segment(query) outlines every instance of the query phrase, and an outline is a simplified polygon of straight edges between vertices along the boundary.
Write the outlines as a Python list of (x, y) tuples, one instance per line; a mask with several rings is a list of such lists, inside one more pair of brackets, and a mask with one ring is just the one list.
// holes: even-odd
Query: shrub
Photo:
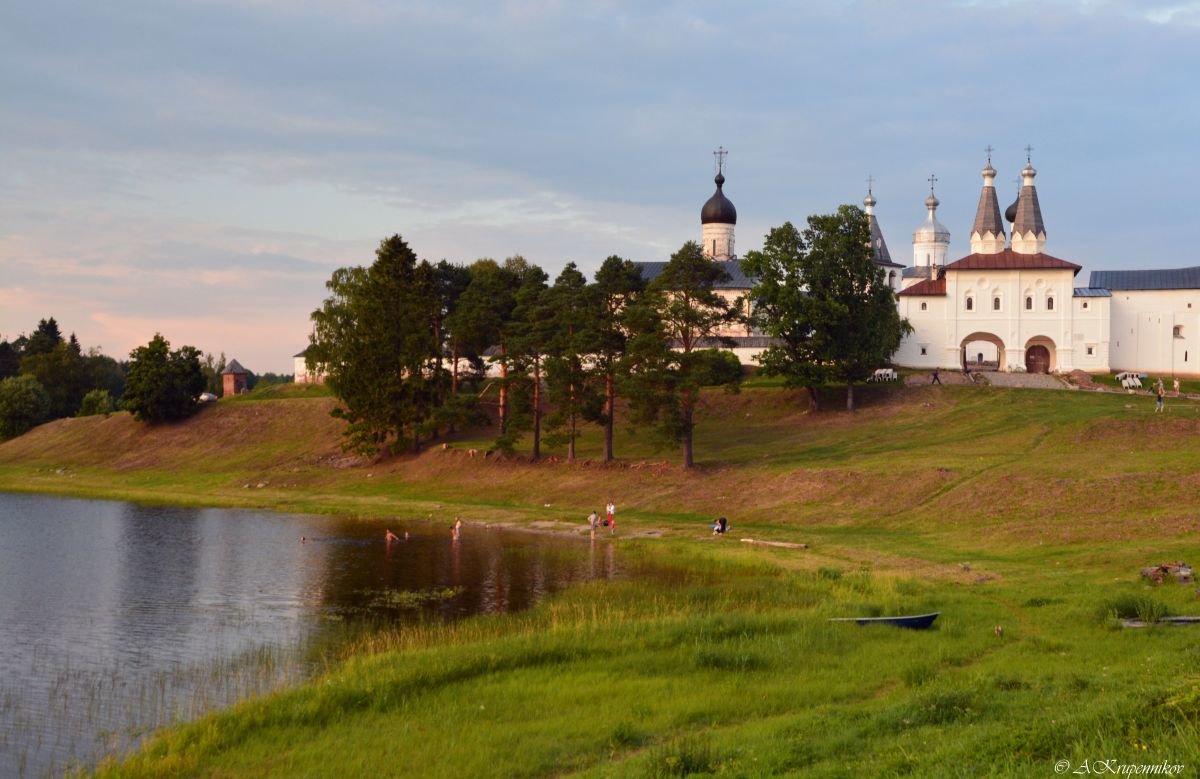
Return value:
[(77, 414), (80, 417), (99, 415), (109, 416), (115, 409), (115, 404), (109, 391), (105, 389), (94, 389), (84, 396)]
[(0, 440), (15, 437), (50, 419), (51, 400), (47, 392), (37, 380), (29, 376), (15, 376), (0, 381)]
[(693, 356), (695, 375), (702, 386), (714, 386), (735, 384), (740, 381), (742, 374), (742, 367), (738, 357), (731, 352), (712, 349), (695, 352)]

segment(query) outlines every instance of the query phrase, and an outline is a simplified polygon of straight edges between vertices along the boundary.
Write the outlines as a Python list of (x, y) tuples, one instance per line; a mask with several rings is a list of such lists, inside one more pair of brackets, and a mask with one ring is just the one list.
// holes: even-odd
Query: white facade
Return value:
[(1200, 300), (1200, 289), (1169, 289), (1165, 290), (1113, 290), (1112, 297), (1110, 364), (1113, 371), (1135, 371), (1167, 375), (1200, 375)]
[(727, 261), (736, 258), (734, 242), (735, 225), (722, 223), (704, 223), (702, 227), (702, 247), (704, 252), (709, 258), (719, 261)]
[[(961, 369), (966, 361), (974, 362), (981, 351), (1003, 371), (1045, 370), (1064, 373), (1078, 368), (1101, 372), (1108, 370), (1107, 330), (1109, 297), (1074, 297), (1074, 268), (1028, 268), (1016, 269), (972, 267), (986, 263), (976, 255), (945, 267), (942, 278), (913, 286), (899, 296), (900, 313), (915, 329), (904, 341), (893, 359), (899, 365), (923, 368)], [(993, 350), (972, 346), (980, 343), (992, 345)]]

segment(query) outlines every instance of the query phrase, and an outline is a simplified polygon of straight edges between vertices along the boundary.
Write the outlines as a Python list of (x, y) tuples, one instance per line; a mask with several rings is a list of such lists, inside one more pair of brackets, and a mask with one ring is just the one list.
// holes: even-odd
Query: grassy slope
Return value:
[[(585, 586), (527, 614), (379, 636), (327, 680), (172, 732), (112, 775), (588, 775), (680, 775), (689, 764), (727, 775), (1048, 775), (1057, 759), (1200, 764), (1200, 697), (1194, 631), (1180, 628), (1137, 632), (1114, 630), (1103, 616), (1115, 603), (1150, 597), (1181, 613), (1199, 612), (1192, 586), (1169, 586), (1147, 592), (1135, 577), (1138, 567), (1167, 559), (1195, 559), (1194, 498), (1200, 454), (1200, 412), (1194, 404), (1172, 403), (1166, 416), (1152, 415), (1153, 401), (1129, 396), (959, 387), (881, 388), (858, 414), (805, 414), (799, 397), (773, 388), (710, 396), (696, 437), (701, 469), (683, 473), (637, 439), (619, 438), (623, 467), (468, 459), (464, 450), (485, 440), (465, 438), (419, 456), (345, 468), (328, 399), (223, 402), (183, 425), (147, 430), (123, 416), (56, 422), (0, 447), (0, 488), (389, 515), (575, 521), (613, 495), (626, 531), (661, 529), (663, 540), (618, 539), (621, 554), (680, 569), (672, 584), (627, 582)], [(828, 624), (829, 615), (936, 610), (944, 613), (937, 630), (914, 634)], [(806, 551), (753, 547), (705, 535), (706, 520), (718, 513), (732, 518), (734, 535), (808, 542)], [(584, 457), (596, 457), (599, 438), (583, 441)]]

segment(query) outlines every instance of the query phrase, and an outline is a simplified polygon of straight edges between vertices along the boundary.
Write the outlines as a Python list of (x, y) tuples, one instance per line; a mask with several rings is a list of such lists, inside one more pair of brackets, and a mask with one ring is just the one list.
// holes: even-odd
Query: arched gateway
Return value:
[[(1004, 343), (999, 337), (991, 333), (981, 332), (974, 332), (962, 339), (960, 343), (960, 365), (964, 370), (968, 369), (977, 370), (983, 359), (983, 354), (977, 352), (977, 344), (986, 343), (994, 346), (997, 356), (996, 371), (1002, 371), (1007, 370)], [(967, 351), (969, 346), (973, 348), (971, 352)]]
[(1046, 337), (1041, 336), (1030, 339), (1025, 345), (1025, 367), (1027, 372), (1045, 374), (1057, 369), (1055, 347), (1053, 341)]

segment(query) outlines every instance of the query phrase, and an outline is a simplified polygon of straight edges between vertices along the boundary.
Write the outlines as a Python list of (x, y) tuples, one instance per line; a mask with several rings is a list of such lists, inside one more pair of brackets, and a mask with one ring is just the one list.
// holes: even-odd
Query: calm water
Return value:
[(385, 525), (407, 539), (389, 546), (383, 542), (385, 523), (260, 512), (159, 507), (0, 493), (0, 776), (44, 776), (128, 747), (151, 728), (180, 719), (189, 719), (247, 696), (301, 680), (311, 671), (302, 648), (356, 623), (444, 618), (521, 609), (569, 583), (618, 574), (609, 543), (465, 528), (461, 541), (452, 541), (447, 523), (396, 520)]

